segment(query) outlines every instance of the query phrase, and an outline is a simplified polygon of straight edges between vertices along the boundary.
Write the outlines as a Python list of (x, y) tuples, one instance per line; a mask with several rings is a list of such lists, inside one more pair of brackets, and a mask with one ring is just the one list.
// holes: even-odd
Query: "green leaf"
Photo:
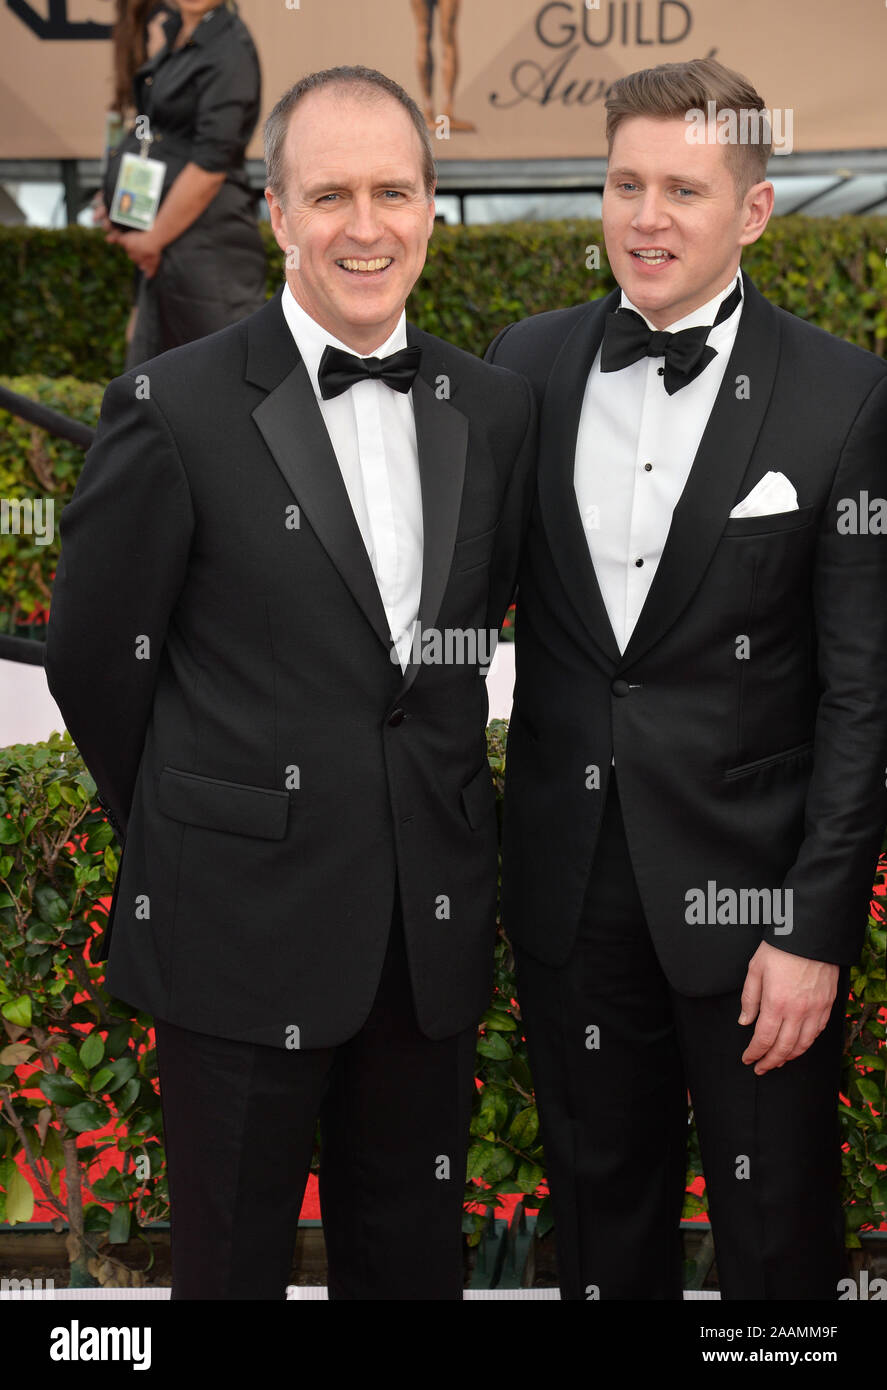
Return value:
[(7, 1173), (5, 1185), (6, 1191), (6, 1219), (10, 1225), (31, 1221), (34, 1208), (34, 1195), (30, 1185), (17, 1168), (13, 1165), (12, 1171)]
[(512, 1055), (512, 1050), (506, 1039), (499, 1032), (490, 1032), (479, 1038), (476, 1051), (482, 1056), (495, 1060), (508, 1060)]
[(92, 1204), (84, 1210), (84, 1229), (88, 1232), (108, 1231), (112, 1214), (104, 1207), (99, 1204)]
[(42, 1151), (42, 1155), (50, 1164), (53, 1169), (60, 1170), (65, 1166), (65, 1154), (59, 1131), (51, 1124), (47, 1131)]
[(24, 1027), (30, 1027), (32, 1019), (31, 1004), (30, 996), (22, 995), (3, 1005), (0, 1013), (11, 1023)]
[(543, 1168), (537, 1164), (532, 1163), (528, 1161), (524, 1161), (518, 1166), (517, 1181), (523, 1191), (530, 1193), (535, 1192), (544, 1179), (545, 1175)]
[(65, 1121), (69, 1128), (78, 1133), (90, 1132), (104, 1127), (112, 1117), (108, 1107), (98, 1101), (90, 1100), (84, 1100), (74, 1105), (66, 1112)]
[(116, 1168), (110, 1168), (102, 1177), (91, 1184), (92, 1193), (98, 1200), (104, 1202), (108, 1201), (117, 1202), (127, 1199), (127, 1193), (120, 1170)]
[(507, 1149), (499, 1145), (493, 1145), (488, 1148), (483, 1174), (484, 1180), (492, 1184), (509, 1176), (514, 1168), (515, 1158)]
[(109, 1093), (114, 1093), (135, 1076), (137, 1069), (137, 1063), (131, 1055), (124, 1055), (109, 1064), (108, 1069), (112, 1075), (111, 1083), (105, 1085), (104, 1089)]
[(68, 1106), (77, 1104), (85, 1099), (83, 1090), (77, 1082), (59, 1072), (44, 1071), (42, 1074), (38, 1074), (36, 1078), (42, 1092), (50, 1101), (62, 1106)]
[(93, 1074), (90, 1085), (90, 1089), (97, 1094), (102, 1094), (107, 1092), (107, 1082), (111, 1080), (114, 1074), (109, 1066), (105, 1066)]
[(877, 1105), (882, 1102), (884, 1093), (883, 1088), (870, 1078), (856, 1076), (855, 1081), (856, 1087), (863, 1099), (873, 1104)]
[(98, 1030), (94, 1029), (86, 1038), (79, 1049), (79, 1057), (84, 1066), (91, 1070), (101, 1061), (104, 1055), (104, 1043)]
[(102, 821), (91, 828), (86, 843), (86, 848), (92, 852), (103, 850), (114, 841), (114, 833), (109, 823)]
[(20, 842), (22, 836), (14, 821), (4, 816), (0, 818), (0, 844), (14, 844)]
[(129, 1240), (131, 1220), (131, 1209), (127, 1203), (118, 1203), (113, 1210), (109, 1226), (108, 1241), (112, 1244), (124, 1244)]
[(119, 1114), (125, 1114), (131, 1107), (139, 1095), (141, 1082), (137, 1076), (126, 1082), (117, 1095), (115, 1102)]
[(517, 1022), (512, 1016), (496, 1010), (490, 1009), (483, 1015), (482, 1023), (485, 1028), (504, 1032), (515, 1031), (517, 1027)]
[(534, 1104), (517, 1113), (512, 1122), (508, 1136), (510, 1141), (518, 1148), (526, 1148), (533, 1144), (538, 1134), (539, 1128), (538, 1110)]
[(48, 885), (42, 885), (35, 890), (34, 899), (39, 917), (45, 922), (57, 926), (67, 922), (69, 915), (69, 905), (66, 899), (55, 889)]

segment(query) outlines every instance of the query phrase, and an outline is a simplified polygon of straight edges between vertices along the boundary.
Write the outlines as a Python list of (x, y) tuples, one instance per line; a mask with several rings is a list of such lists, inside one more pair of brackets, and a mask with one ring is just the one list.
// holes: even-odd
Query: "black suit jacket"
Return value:
[[(620, 654), (603, 603), (575, 499), (573, 476), (576, 437), (587, 375), (618, 295), (511, 325), (493, 344), (487, 357), (528, 376), (541, 407), (538, 490), (519, 578), (516, 694), (507, 752), (503, 879), (504, 923), (512, 939), (543, 961), (562, 965), (570, 955), (592, 861), (613, 753), (634, 870), (657, 952), (672, 985), (690, 995), (717, 993), (741, 985), (749, 958), (761, 939), (801, 956), (848, 964), (858, 959), (887, 811), (887, 536), (839, 532), (841, 500), (887, 496), (887, 369), (884, 362), (770, 305), (744, 275), (744, 306), (735, 344), (646, 602), (624, 653)], [(783, 472), (797, 488), (799, 509), (773, 516), (729, 520), (729, 512), (769, 470)], [(688, 921), (697, 889), (711, 902), (709, 883), (735, 894), (735, 916), (742, 917), (740, 890), (768, 890), (745, 898), (746, 921), (732, 921), (729, 892), (703, 922)]]
[[(353, 1035), (369, 1012), (379, 978), (398, 880), (419, 1024), (434, 1039), (475, 1022), (490, 1000), (497, 883), (497, 821), (485, 741), (487, 690), (476, 664), (394, 664), (383, 603), (304, 364), (285, 321), (278, 292), (260, 311), (226, 330), (161, 355), (109, 384), (95, 442), (61, 521), (62, 555), (54, 586), (46, 665), (49, 686), (125, 842), (105, 944), (108, 988), (132, 1005), (197, 1031), (275, 1045), (327, 1046)], [(413, 389), (424, 527), (424, 555), (419, 618), (423, 630), (499, 628), (511, 592), (535, 457), (535, 407), (526, 382), (409, 326), (408, 341), (423, 351)]]

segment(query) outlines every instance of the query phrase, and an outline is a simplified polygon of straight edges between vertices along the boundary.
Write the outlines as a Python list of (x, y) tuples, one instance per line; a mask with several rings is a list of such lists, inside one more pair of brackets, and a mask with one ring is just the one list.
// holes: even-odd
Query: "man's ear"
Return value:
[(284, 213), (280, 204), (270, 187), (266, 186), (264, 190), (264, 195), (268, 205), (271, 225), (276, 240), (281, 250), (285, 251), (289, 243), (282, 224)]
[(739, 239), (739, 245), (749, 245), (759, 239), (766, 227), (773, 210), (775, 194), (773, 184), (766, 179), (750, 187), (743, 201), (746, 216), (745, 225)]

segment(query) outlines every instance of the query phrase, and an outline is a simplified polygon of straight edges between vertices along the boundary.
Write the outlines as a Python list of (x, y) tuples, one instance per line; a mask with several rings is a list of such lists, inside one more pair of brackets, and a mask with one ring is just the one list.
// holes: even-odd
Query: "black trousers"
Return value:
[(155, 1026), (170, 1195), (173, 1299), (283, 1299), (288, 1281), (303, 1194), (308, 1177), (317, 1115), (321, 1123), (320, 1194), (332, 1299), (462, 1299), (462, 1210), (475, 1058), (476, 1028), (436, 1042), (426, 1038), (416, 1021), (398, 896), (382, 973), (372, 1011), (358, 1034), (336, 1048), (292, 1051), (196, 1033), (158, 1019)]
[(516, 950), (517, 985), (536, 1090), (551, 1193), (562, 1298), (653, 1300), (682, 1298), (682, 1263), (679, 1224), (684, 1194), (689, 1087), (699, 1135), (722, 1299), (837, 1299), (837, 1282), (844, 1274), (843, 1225), (839, 1196), (840, 1144), (837, 1105), (849, 971), (843, 969), (830, 1021), (805, 1054), (760, 1077), (739, 1060), (755, 1029), (738, 1025), (740, 991), (702, 999), (679, 995), (669, 986), (653, 948), (633, 873), (613, 775), (574, 951), (566, 966), (554, 968)]

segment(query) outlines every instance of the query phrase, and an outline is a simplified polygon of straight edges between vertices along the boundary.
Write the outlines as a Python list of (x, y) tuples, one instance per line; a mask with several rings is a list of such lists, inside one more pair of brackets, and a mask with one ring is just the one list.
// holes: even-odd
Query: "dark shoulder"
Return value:
[(852, 384), (857, 392), (866, 394), (887, 377), (887, 363), (875, 354), (859, 346), (837, 336), (784, 309), (771, 305), (780, 327), (784, 347), (794, 368), (816, 375), (833, 388), (840, 388)]
[(445, 377), (450, 399), (457, 408), (467, 408), (471, 405), (483, 405), (488, 413), (513, 410), (518, 402), (522, 410), (526, 410), (527, 386), (520, 376), (505, 367), (489, 363), (447, 341), (409, 325), (410, 340), (423, 350), (423, 376)]
[[(245, 318), (212, 334), (172, 348), (128, 369), (114, 380), (127, 383), (136, 399), (145, 398), (146, 390), (166, 414), (179, 403), (193, 411), (194, 403), (202, 399), (217, 400), (221, 386), (226, 392), (233, 385), (245, 385), (245, 368), (247, 357), (247, 324), (249, 320)], [(140, 396), (136, 396), (136, 388), (140, 389)]]

